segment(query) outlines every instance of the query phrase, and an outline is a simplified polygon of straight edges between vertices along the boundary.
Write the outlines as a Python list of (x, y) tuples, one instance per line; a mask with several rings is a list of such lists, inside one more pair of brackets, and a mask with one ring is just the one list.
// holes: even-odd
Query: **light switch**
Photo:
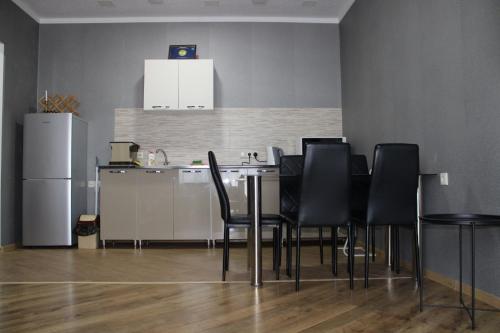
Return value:
[(445, 185), (445, 186), (449, 185), (448, 174), (449, 173), (440, 173), (440, 183), (441, 185)]

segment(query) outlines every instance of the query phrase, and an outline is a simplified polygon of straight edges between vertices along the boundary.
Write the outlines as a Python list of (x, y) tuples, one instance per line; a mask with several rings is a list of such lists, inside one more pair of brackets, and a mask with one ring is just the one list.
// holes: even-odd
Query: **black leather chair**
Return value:
[[(212, 151), (208, 151), (208, 156), (211, 174), (216, 188), (219, 200), (221, 212), (221, 217), (224, 222), (224, 243), (223, 256), (222, 279), (224, 282), (226, 277), (226, 272), (229, 268), (229, 247), (230, 243), (229, 234), (230, 229), (243, 228), (248, 230), (251, 226), (251, 217), (248, 215), (231, 215), (230, 202), (220, 174), (215, 155)], [(262, 217), (262, 226), (273, 227), (273, 264), (277, 279), (279, 279), (279, 264), (277, 259), (280, 246), (278, 236), (278, 231), (283, 222), (281, 217), (279, 215), (263, 214)]]
[[(366, 215), (368, 199), (368, 195), (370, 186), (370, 177), (366, 155), (351, 155), (352, 169), (352, 180), (351, 203), (351, 215), (360, 219), (364, 219)], [(372, 261), (375, 261), (375, 230), (373, 227), (371, 231), (372, 257)]]
[[(301, 185), (304, 159), (302, 155), (285, 155), (280, 157), (280, 214), (295, 219), (297, 218), (300, 196), (300, 189)], [(292, 233), (290, 223), (287, 224), (286, 241), (287, 246), (286, 257), (286, 274), (291, 277)]]
[[(369, 262), (370, 230), (376, 226), (389, 225), (393, 226), (396, 231), (396, 246), (399, 247), (398, 236), (399, 226), (407, 226), (413, 228), (415, 240), (415, 256), (418, 263), (419, 253), (417, 245), (417, 205), (416, 196), (418, 184), (419, 164), (419, 149), (417, 144), (380, 144), (375, 147), (370, 188), (368, 197), (366, 217), (362, 218), (355, 217), (356, 222), (365, 227), (365, 288), (368, 288)], [(417, 278), (419, 275), (418, 265), (416, 265)], [(395, 250), (395, 255), (399, 257), (399, 250)]]
[[(300, 255), (301, 229), (307, 227), (329, 227), (348, 226), (349, 244), (352, 244), (352, 230), (350, 220), (351, 161), (349, 144), (339, 143), (337, 144), (312, 144), (308, 145), (304, 161), (304, 166), (302, 175), (300, 196), (297, 214), (289, 215), (285, 214), (282, 216), (290, 222), (290, 226), (297, 228), (296, 266), (296, 291), (300, 289)], [(350, 280), (350, 288), (353, 289), (353, 246), (349, 246)], [(336, 244), (331, 244), (336, 248)]]
[[(304, 159), (303, 155), (283, 155), (280, 159), (280, 214), (283, 215), (296, 216), (298, 211), (298, 204), (300, 196), (300, 190), (302, 178), (303, 166)], [(290, 226), (287, 226), (287, 232), (286, 236), (287, 244), (286, 271), (288, 276), (291, 276), (292, 234)], [(320, 259), (321, 264), (323, 264), (323, 230), (320, 226), (319, 231)]]

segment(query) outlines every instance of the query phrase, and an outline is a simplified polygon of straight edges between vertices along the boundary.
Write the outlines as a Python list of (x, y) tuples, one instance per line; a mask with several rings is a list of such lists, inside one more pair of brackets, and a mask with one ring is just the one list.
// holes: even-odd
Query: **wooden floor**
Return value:
[[(221, 249), (146, 249), (140, 252), (129, 249), (90, 250), (85, 251), (56, 249), (51, 250), (33, 249), (0, 253), (0, 332), (275, 332), (456, 332), (469, 331), (470, 324), (465, 312), (451, 309), (425, 309), (422, 314), (417, 310), (418, 293), (410, 273), (392, 274), (379, 258), (373, 266), (370, 289), (364, 290), (362, 279), (362, 258), (357, 258), (355, 291), (349, 291), (343, 256), (338, 279), (332, 279), (329, 251), (325, 255), (325, 264), (320, 266), (317, 246), (304, 247), (302, 290), (296, 294), (293, 282), (282, 273), (283, 279), (276, 283), (271, 269), (271, 249), (264, 250), (264, 288), (252, 289), (248, 283), (249, 275), (246, 269), (246, 249), (231, 249), (229, 283), (220, 283)], [(458, 295), (446, 287), (426, 281), (426, 302), (439, 303), (454, 303)], [(489, 312), (478, 313), (477, 332), (500, 332), (500, 314)]]

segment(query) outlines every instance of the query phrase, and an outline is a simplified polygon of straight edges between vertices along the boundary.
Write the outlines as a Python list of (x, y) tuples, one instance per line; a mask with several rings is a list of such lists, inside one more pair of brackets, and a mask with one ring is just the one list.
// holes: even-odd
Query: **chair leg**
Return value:
[(390, 265), (391, 263), (391, 271), (395, 271), (395, 255), (396, 257), (395, 251), (396, 247), (395, 246), (395, 227), (393, 226), (392, 225), (390, 229), (391, 245), (390, 243), (391, 249), (391, 254), (392, 252), (391, 260)]
[(395, 248), (396, 259), (395, 257), (396, 261), (395, 263), (396, 265), (396, 273), (399, 274), (400, 274), (400, 232), (399, 234), (400, 228), (401, 227), (397, 226), (396, 227), (395, 233), (396, 232), (395, 242), (396, 250)]
[(418, 245), (418, 236), (417, 225), (415, 225), (414, 228), (413, 233), (414, 231), (414, 248), (415, 256), (414, 254), (415, 259), (416, 271), (415, 269), (416, 274), (417, 284), (420, 288), (420, 283), (421, 275), (419, 261), (420, 263), (420, 253)]
[(227, 247), (226, 245), (228, 241), (228, 227), (226, 226), (224, 226), (224, 240), (223, 251), (222, 270), (222, 281), (225, 281), (226, 279), (226, 270), (227, 265), (226, 260), (227, 262)]
[(283, 223), (280, 222), (279, 224), (278, 231), (278, 264), (280, 268), (281, 266), (282, 258), (283, 236)]
[(292, 258), (292, 226), (288, 222), (287, 227), (286, 244), (287, 246), (286, 257), (286, 268), (287, 274), (290, 278), (291, 277), (292, 263), (291, 264)]
[(225, 270), (227, 271), (229, 270), (229, 266), (230, 250), (230, 232), (229, 228), (226, 228), (225, 231), (225, 237), (224, 235), (225, 241), (225, 256), (226, 254)]
[(353, 247), (354, 241), (354, 227), (350, 224), (348, 227), (348, 235), (349, 249), (348, 254), (349, 274), (349, 282), (351, 291), (354, 287), (354, 245)]
[(272, 229), (273, 235), (272, 239), (273, 257), (273, 271), (277, 270), (276, 269), (277, 258), (276, 257), (276, 245), (277, 235), (276, 228), (274, 228)]
[(296, 253), (296, 291), (299, 291), (300, 287), (300, 264), (301, 240), (301, 227), (299, 226), (297, 226), (297, 234)]
[(279, 245), (280, 247), (279, 238), (279, 232), (278, 228), (274, 228), (273, 231), (276, 236), (274, 241), (273, 244), (273, 248), (275, 255), (275, 257), (276, 259), (274, 268), (276, 276), (276, 280), (279, 280), (280, 267), (279, 262)]
[(337, 276), (337, 244), (338, 238), (337, 227), (332, 227), (331, 234), (332, 255), (332, 272), (334, 276)]
[(323, 229), (321, 226), (319, 229), (319, 234), (320, 252), (320, 262), (322, 265), (324, 261), (323, 258)]
[(369, 259), (370, 239), (370, 227), (367, 223), (366, 227), (365, 244), (365, 288), (368, 288), (369, 268)]
[(376, 258), (375, 251), (376, 253), (375, 242), (375, 227), (373, 226), (371, 230), (371, 242), (372, 258), (372, 262), (375, 262), (375, 256)]

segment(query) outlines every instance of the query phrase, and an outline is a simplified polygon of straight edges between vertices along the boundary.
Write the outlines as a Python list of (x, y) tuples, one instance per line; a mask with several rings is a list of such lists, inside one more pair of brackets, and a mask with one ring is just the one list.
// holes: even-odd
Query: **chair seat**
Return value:
[(351, 210), (351, 218), (354, 223), (361, 224), (366, 224), (367, 213), (366, 210)]
[[(249, 227), (252, 219), (250, 215), (242, 214), (239, 214), (235, 215), (231, 215), (231, 216), (228, 222), (229, 225), (238, 226), (243, 228), (244, 227)], [(271, 214), (262, 214), (262, 225), (267, 226), (274, 226), (278, 225), (283, 222), (283, 220), (279, 215)]]
[(297, 223), (298, 217), (298, 213), (296, 212), (285, 212), (287, 213), (282, 213), (281, 216), (282, 219), (290, 223), (291, 224), (296, 225)]

